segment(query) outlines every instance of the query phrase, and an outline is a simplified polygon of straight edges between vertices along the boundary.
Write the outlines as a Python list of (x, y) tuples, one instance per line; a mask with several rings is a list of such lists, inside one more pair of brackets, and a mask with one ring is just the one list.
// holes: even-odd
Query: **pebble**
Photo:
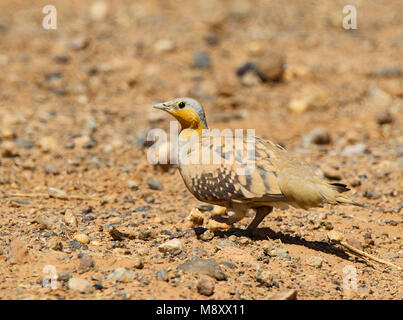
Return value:
[(368, 89), (368, 93), (369, 97), (368, 105), (373, 106), (375, 106), (380, 109), (385, 109), (389, 107), (392, 101), (392, 98), (388, 93), (381, 89), (376, 87), (372, 87)]
[(130, 180), (128, 181), (127, 182), (127, 186), (133, 191), (135, 191), (139, 189), (138, 183), (136, 181)]
[(160, 252), (165, 252), (169, 253), (173, 255), (177, 255), (184, 251), (184, 247), (180, 239), (172, 239), (160, 245), (158, 248)]
[(222, 230), (224, 231), (228, 229), (229, 228), (228, 224), (219, 222), (213, 219), (212, 219), (210, 220), (209, 220), (207, 228), (210, 230), (214, 231), (215, 230)]
[(262, 285), (266, 286), (264, 287), (269, 287), (273, 286), (274, 282), (274, 280), (273, 276), (271, 272), (267, 270), (258, 270), (256, 276), (256, 281)]
[(366, 152), (368, 151), (367, 146), (363, 143), (358, 143), (353, 145), (347, 146), (342, 150), (341, 154), (344, 156), (349, 156), (362, 155)]
[(120, 282), (125, 283), (130, 282), (133, 278), (134, 274), (135, 273), (131, 271), (126, 269), (126, 268), (121, 267), (116, 269), (113, 272), (107, 276), (107, 278), (112, 280), (116, 282)]
[(286, 249), (271, 247), (273, 246), (264, 246), (263, 250), (266, 255), (273, 257), (278, 257), (287, 259), (291, 259), (291, 257)]
[(221, 216), (225, 215), (227, 211), (227, 208), (225, 207), (220, 206), (216, 205), (214, 205), (213, 210), (212, 209), (213, 214)]
[(50, 136), (46, 136), (44, 137), (43, 137), (39, 140), (38, 145), (44, 153), (45, 152), (56, 151), (59, 147), (59, 142), (54, 138)]
[(226, 248), (234, 247), (236, 246), (233, 241), (232, 241), (228, 239), (218, 240), (215, 246), (216, 251), (225, 249)]
[(227, 278), (226, 274), (225, 274), (217, 263), (215, 259), (211, 258), (212, 259), (191, 258), (193, 259), (188, 260), (184, 263), (179, 265), (177, 269), (187, 273), (205, 274), (218, 280), (226, 280)]
[(205, 279), (200, 279), (197, 284), (197, 290), (199, 294), (206, 296), (210, 296), (214, 294), (215, 286), (215, 285), (214, 281)]
[(72, 210), (68, 209), (67, 209), (64, 216), (64, 221), (69, 225), (73, 227), (77, 227), (77, 220)]
[(314, 144), (321, 145), (325, 145), (330, 143), (331, 141), (330, 135), (329, 135), (328, 131), (322, 128), (314, 128), (308, 135), (303, 138), (303, 143), (306, 145)]
[(104, 20), (109, 10), (108, 5), (105, 1), (96, 1), (96, 2), (92, 4), (89, 10), (89, 14), (90, 18), (94, 21), (99, 21), (97, 22)]
[(198, 208), (192, 208), (192, 209), (188, 217), (187, 218), (191, 223), (193, 227), (203, 225), (204, 219), (203, 215), (202, 214)]
[(90, 149), (96, 147), (98, 143), (96, 143), (98, 142), (91, 137), (86, 135), (85, 135), (74, 139), (74, 144), (78, 147), (86, 149)]
[(142, 269), (144, 268), (144, 264), (141, 258), (137, 257), (136, 257), (134, 258), (133, 259), (133, 267), (136, 269)]
[(156, 280), (167, 281), (169, 280), (168, 274), (166, 270), (164, 269), (162, 269), (156, 272)]
[(295, 97), (291, 99), (288, 105), (289, 110), (293, 112), (298, 114), (303, 113), (309, 110), (318, 109), (323, 109), (327, 107), (329, 100), (327, 93), (323, 89), (315, 87), (309, 87), (302, 91), (299, 96)]
[(78, 291), (81, 293), (89, 293), (93, 292), (93, 289), (90, 282), (84, 279), (76, 278), (70, 278), (68, 282), (68, 287), (69, 289), (74, 291)]
[(76, 240), (74, 240), (69, 242), (69, 247), (75, 249), (82, 249), (87, 250), (88, 248), (89, 247), (85, 244), (81, 243)]
[(85, 244), (89, 244), (90, 242), (90, 241), (89, 237), (85, 234), (76, 234), (74, 238), (74, 239), (80, 243)]
[(91, 255), (83, 255), (80, 259), (80, 263), (78, 269), (78, 273), (81, 274), (87, 272), (91, 270), (95, 267), (95, 262)]
[(320, 257), (316, 256), (314, 256), (310, 257), (307, 261), (307, 264), (316, 268), (321, 268), (322, 265), (324, 261), (324, 259)]
[(155, 52), (159, 53), (170, 52), (174, 50), (175, 48), (175, 44), (172, 40), (168, 39), (160, 39), (154, 44), (154, 48)]
[(57, 280), (63, 282), (68, 282), (72, 277), (71, 273), (67, 272), (59, 272), (57, 276)]
[(214, 238), (214, 233), (209, 230), (207, 230), (204, 232), (199, 236), (201, 240), (206, 241), (208, 241)]
[(393, 118), (392, 114), (388, 111), (383, 111), (385, 112), (378, 113), (376, 116), (376, 120), (379, 125), (383, 125), (392, 123), (394, 119)]
[(22, 148), (29, 149), (33, 148), (35, 145), (33, 141), (32, 140), (24, 139), (15, 139), (15, 143), (20, 147)]
[(12, 265), (17, 264), (23, 264), (27, 262), (28, 262), (28, 248), (25, 242), (21, 241), (21, 240), (17, 238), (13, 240), (12, 240), (10, 244), (7, 259), (8, 264)]
[(15, 157), (19, 155), (18, 146), (17, 144), (12, 141), (4, 141), (1, 145), (1, 155), (4, 157)]
[(321, 169), (325, 177), (331, 180), (341, 180), (341, 175), (340, 171), (336, 168), (332, 166), (328, 165), (323, 165), (322, 164)]
[(275, 293), (270, 299), (273, 300), (296, 300), (297, 298), (297, 290), (293, 289), (284, 289)]
[(384, 67), (376, 70), (369, 74), (369, 76), (374, 77), (398, 77), (402, 75), (403, 73), (399, 66), (392, 66), (388, 67)]
[(205, 52), (201, 51), (195, 51), (193, 57), (193, 67), (196, 68), (203, 69), (210, 68), (211, 64), (209, 55)]
[(283, 77), (285, 69), (285, 59), (284, 55), (280, 52), (276, 50), (269, 50), (264, 53), (262, 57), (258, 60), (257, 65), (258, 74), (262, 81), (266, 82), (269, 81), (281, 81)]
[(161, 182), (158, 179), (154, 178), (149, 178), (148, 180), (147, 178), (147, 183), (149, 187), (153, 190), (163, 190), (163, 186)]
[(56, 238), (52, 238), (54, 239), (50, 239), (48, 243), (48, 247), (53, 250), (57, 251), (61, 251), (63, 250), (63, 246), (61, 241)]
[(255, 73), (251, 72), (248, 72), (241, 76), (241, 83), (245, 86), (250, 87), (259, 85), (262, 82), (259, 76)]

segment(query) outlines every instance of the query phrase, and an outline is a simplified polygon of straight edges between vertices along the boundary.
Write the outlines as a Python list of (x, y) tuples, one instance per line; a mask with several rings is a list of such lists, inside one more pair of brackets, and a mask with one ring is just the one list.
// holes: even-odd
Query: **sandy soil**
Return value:
[[(280, 292), (297, 293), (297, 299), (403, 299), (402, 273), (393, 268), (367, 261), (328, 243), (327, 235), (330, 230), (342, 231), (353, 246), (403, 267), (402, 221), (403, 217), (403, 116), (403, 44), (402, 1), (350, 1), (357, 6), (358, 30), (344, 30), (342, 25), (344, 1), (289, 1), (284, 6), (278, 1), (86, 1), (52, 1), (57, 9), (57, 30), (42, 29), (43, 7), (49, 2), (0, 1), (0, 288), (0, 299), (267, 299)], [(147, 160), (146, 133), (153, 128), (169, 129), (169, 116), (152, 109), (152, 104), (180, 96), (192, 96), (205, 106), (209, 126), (220, 128), (253, 128), (259, 136), (278, 142), (325, 175), (350, 186), (350, 196), (367, 207), (338, 206), (320, 209), (275, 211), (263, 221), (258, 234), (251, 238), (230, 231), (210, 230), (220, 227), (211, 223), (212, 209), (201, 205), (186, 189), (176, 169), (151, 165)], [(236, 70), (247, 62), (264, 61), (273, 69), (270, 53), (274, 50), (284, 56), (285, 69), (279, 82), (263, 82), (252, 71), (237, 77)], [(183, 266), (190, 259), (214, 259), (196, 272), (187, 273)], [(203, 224), (197, 227), (187, 218), (195, 205), (202, 209)], [(238, 231), (250, 222), (251, 216), (236, 224)], [(171, 239), (178, 239), (170, 245), (163, 245)]]

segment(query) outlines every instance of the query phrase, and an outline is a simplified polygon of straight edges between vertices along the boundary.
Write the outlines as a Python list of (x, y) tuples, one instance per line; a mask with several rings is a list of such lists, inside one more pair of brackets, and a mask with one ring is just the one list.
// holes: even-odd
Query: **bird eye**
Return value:
[(180, 109), (181, 107), (181, 109), (185, 107), (185, 103), (182, 101), (181, 101), (177, 104)]

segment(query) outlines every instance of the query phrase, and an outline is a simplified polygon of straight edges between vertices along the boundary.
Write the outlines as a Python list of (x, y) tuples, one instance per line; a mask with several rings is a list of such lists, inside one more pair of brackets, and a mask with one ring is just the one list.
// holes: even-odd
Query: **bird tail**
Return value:
[(337, 203), (344, 204), (352, 205), (361, 207), (365, 207), (365, 205), (358, 203), (348, 197), (348, 196), (341, 194), (350, 190), (345, 184), (337, 183), (331, 183), (331, 184), (339, 193), (339, 194), (336, 198)]

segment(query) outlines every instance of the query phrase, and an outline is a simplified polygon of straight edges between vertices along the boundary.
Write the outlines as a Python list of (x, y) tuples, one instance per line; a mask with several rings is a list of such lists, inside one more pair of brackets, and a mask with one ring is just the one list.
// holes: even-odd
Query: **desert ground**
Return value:
[[(328, 232), (340, 232), (352, 247), (403, 268), (403, 63), (403, 1), (350, 1), (356, 8), (358, 29), (344, 29), (343, 24), (345, 1), (212, 1), (156, 0), (144, 1), (56, 0), (51, 2), (57, 10), (57, 29), (44, 29), (42, 8), (50, 1), (2, 0), (0, 7), (0, 299), (387, 299), (403, 300), (403, 277), (398, 269), (355, 254), (341, 245), (329, 243)], [(366, 206), (328, 206), (307, 211), (299, 209), (275, 210), (262, 222), (257, 233), (250, 238), (241, 232), (253, 218), (253, 213), (230, 229), (211, 217), (224, 213), (220, 208), (201, 203), (189, 193), (174, 165), (152, 165), (146, 156), (151, 144), (146, 138), (151, 129), (160, 128), (169, 131), (171, 116), (153, 108), (153, 104), (183, 96), (192, 97), (203, 103), (210, 128), (253, 129), (257, 135), (280, 144), (333, 182), (348, 184), (350, 197)]]

